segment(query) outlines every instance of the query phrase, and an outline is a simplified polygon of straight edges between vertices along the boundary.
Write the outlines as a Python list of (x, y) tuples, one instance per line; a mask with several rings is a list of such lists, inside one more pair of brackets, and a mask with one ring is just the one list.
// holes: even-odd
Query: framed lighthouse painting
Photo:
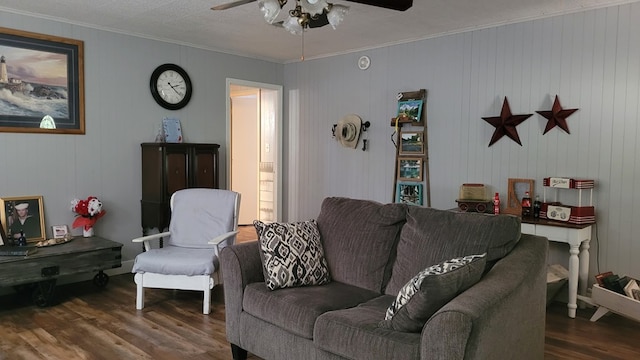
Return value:
[(82, 41), (0, 27), (0, 91), (3, 95), (0, 99), (0, 132), (81, 134), (85, 134), (84, 109), (84, 53)]

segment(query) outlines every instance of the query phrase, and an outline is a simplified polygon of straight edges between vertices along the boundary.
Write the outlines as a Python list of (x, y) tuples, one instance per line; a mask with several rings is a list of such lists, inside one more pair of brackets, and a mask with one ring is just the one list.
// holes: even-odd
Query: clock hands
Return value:
[(180, 85), (172, 85), (171, 82), (167, 82), (167, 83), (178, 95), (182, 96), (183, 94), (177, 90), (175, 89)]

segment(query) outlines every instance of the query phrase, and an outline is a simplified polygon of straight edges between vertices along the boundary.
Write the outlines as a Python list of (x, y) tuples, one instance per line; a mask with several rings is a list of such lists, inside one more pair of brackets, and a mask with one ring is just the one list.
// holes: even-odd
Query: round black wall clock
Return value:
[(192, 93), (192, 83), (186, 71), (179, 66), (174, 64), (164, 64), (157, 67), (153, 72), (150, 79), (150, 90), (153, 97), (158, 104), (163, 107), (170, 110), (177, 110), (186, 106), (190, 100)]

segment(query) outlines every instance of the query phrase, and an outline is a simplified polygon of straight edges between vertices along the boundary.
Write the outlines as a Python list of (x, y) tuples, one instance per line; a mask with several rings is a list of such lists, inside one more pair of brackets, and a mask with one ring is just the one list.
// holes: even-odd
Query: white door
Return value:
[(241, 193), (239, 224), (246, 225), (250, 224), (256, 219), (267, 222), (278, 221), (280, 217), (280, 181), (282, 102), (282, 87), (280, 86), (227, 79), (228, 102), (229, 156), (227, 164), (230, 189)]
[(259, 173), (258, 169), (259, 159), (259, 110), (258, 103), (259, 90), (251, 89), (251, 93), (231, 96), (231, 121), (232, 125), (231, 138), (232, 151), (231, 172), (231, 190), (241, 193), (241, 203), (238, 223), (242, 225), (251, 224), (253, 220), (258, 219)]

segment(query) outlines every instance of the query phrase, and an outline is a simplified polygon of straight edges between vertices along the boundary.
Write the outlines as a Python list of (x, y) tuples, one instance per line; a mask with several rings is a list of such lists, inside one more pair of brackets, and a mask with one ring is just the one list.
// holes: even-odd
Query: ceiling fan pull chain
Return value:
[(306, 29), (303, 28), (301, 36), (301, 62), (305, 61), (304, 60), (304, 34), (306, 30)]

